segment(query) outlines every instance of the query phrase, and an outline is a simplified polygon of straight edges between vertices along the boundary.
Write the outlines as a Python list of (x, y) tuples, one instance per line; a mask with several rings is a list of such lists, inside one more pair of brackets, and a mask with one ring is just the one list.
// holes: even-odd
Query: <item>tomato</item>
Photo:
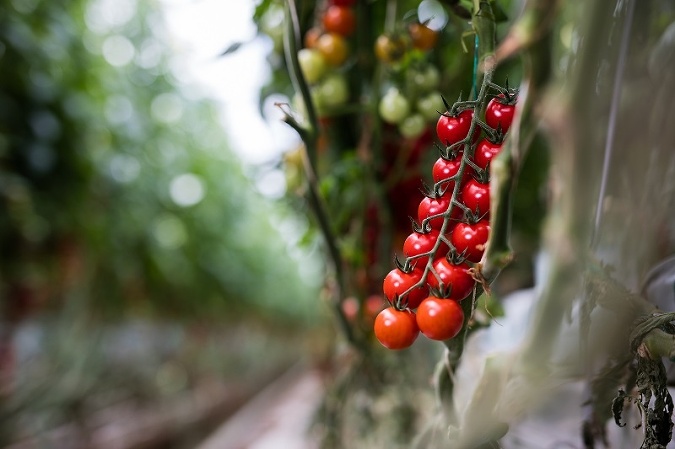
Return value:
[(430, 271), (427, 277), (427, 283), (432, 288), (441, 290), (445, 295), (447, 292), (449, 299), (462, 300), (472, 292), (475, 282), (472, 276), (469, 272), (469, 267), (466, 263), (458, 264), (453, 264), (446, 258), (441, 258), (433, 263), (433, 267), (440, 278), (441, 284), (434, 274)]
[(490, 183), (482, 183), (474, 179), (469, 179), (464, 185), (461, 190), (460, 198), (461, 202), (477, 216), (480, 217), (488, 217), (490, 210)]
[(417, 311), (416, 320), (419, 330), (429, 339), (441, 341), (450, 339), (458, 335), (463, 326), (464, 320), (464, 313), (462, 307), (457, 301), (450, 299), (444, 299), (432, 296), (430, 296), (422, 301)]
[(388, 301), (395, 303), (399, 297), (406, 306), (412, 309), (416, 308), (419, 304), (427, 295), (427, 288), (424, 286), (417, 287), (408, 294), (407, 298), (400, 296), (421, 280), (423, 275), (423, 270), (419, 269), (414, 269), (409, 274), (397, 268), (395, 268), (386, 275), (383, 284), (383, 292)]
[(359, 313), (360, 305), (358, 301), (355, 297), (347, 297), (342, 301), (341, 305), (342, 311), (346, 319), (350, 322), (354, 322), (357, 317)]
[[(444, 145), (449, 146), (458, 142), (466, 138), (468, 134), (473, 116), (473, 110), (468, 109), (461, 112), (456, 116), (445, 115), (441, 115), (437, 123), (436, 128), (437, 135), (439, 139)], [(479, 130), (474, 131), (474, 139), (477, 139), (479, 135)]]
[(366, 298), (363, 307), (363, 311), (367, 318), (374, 319), (384, 308), (386, 303), (384, 299), (381, 295), (371, 295)]
[(450, 241), (455, 248), (458, 254), (463, 254), (467, 261), (476, 263), (480, 261), (483, 255), (489, 236), (490, 228), (489, 221), (484, 219), (474, 224), (468, 223), (459, 223), (450, 234)]
[[(423, 68), (411, 69), (407, 71), (406, 76), (408, 81), (421, 92), (428, 92), (438, 87), (441, 76), (439, 71), (433, 64), (427, 64)], [(445, 110), (444, 105), (438, 110)]]
[(393, 124), (397, 124), (403, 121), (408, 115), (410, 111), (410, 105), (408, 100), (395, 88), (390, 88), (381, 99), (378, 108), (380, 115), (384, 121)]
[(422, 115), (418, 113), (415, 113), (408, 116), (400, 122), (398, 128), (401, 135), (405, 138), (411, 139), (419, 136), (425, 131), (426, 127), (426, 121)]
[(406, 53), (407, 47), (405, 41), (401, 38), (382, 34), (376, 39), (374, 51), (378, 60), (385, 63), (394, 63), (400, 61)]
[(327, 32), (331, 32), (339, 34), (343, 36), (350, 36), (354, 31), (356, 24), (356, 17), (354, 11), (348, 7), (336, 5), (333, 5), (328, 7), (323, 16), (323, 21), (324, 28)]
[(329, 0), (329, 4), (334, 5), (348, 7), (354, 6), (356, 4), (356, 0)]
[[(404, 242), (403, 247), (403, 253), (408, 258), (427, 253), (432, 250), (439, 236), (439, 230), (432, 230), (426, 234), (415, 232), (411, 233)], [(413, 259), (411, 263), (415, 264), (418, 268), (423, 269), (429, 259), (428, 255)], [(444, 244), (440, 244), (436, 254), (436, 258), (445, 256), (449, 252), (449, 247)]]
[(335, 33), (326, 33), (319, 37), (315, 45), (315, 47), (323, 56), (327, 63), (334, 66), (338, 66), (345, 62), (349, 52), (347, 43), (344, 37)]
[(323, 112), (326, 109), (333, 109), (346, 103), (349, 97), (349, 89), (347, 81), (342, 73), (333, 73), (327, 76), (316, 85), (314, 86), (313, 95), (318, 112), (321, 106)]
[(317, 27), (312, 27), (305, 33), (304, 42), (304, 46), (307, 48), (315, 48), (317, 43), (319, 39), (323, 34), (321, 29)]
[(305, 48), (298, 51), (298, 63), (307, 83), (312, 84), (317, 83), (326, 71), (326, 62), (322, 54), (317, 49), (311, 49)]
[[(459, 153), (459, 155), (453, 159), (444, 159), (443, 157), (439, 157), (432, 167), (432, 177), (435, 183), (448, 179), (456, 175), (460, 169), (462, 153)], [(451, 195), (455, 185), (455, 181), (450, 181), (444, 185), (446, 194)], [(462, 184), (470, 179), (470, 174), (468, 169), (466, 169), (461, 180)]]
[(398, 310), (393, 307), (388, 307), (380, 312), (375, 319), (374, 326), (374, 332), (376, 337), (381, 344), (388, 349), (397, 350), (406, 348), (412, 345), (419, 334), (419, 330), (414, 313), (409, 310)]
[[(425, 197), (420, 203), (418, 207), (418, 220), (421, 225), (425, 219), (433, 216), (444, 213), (450, 205), (450, 195), (446, 194), (437, 198)], [(439, 216), (431, 219), (428, 222), (432, 229), (440, 230), (443, 223), (443, 217)], [(462, 210), (458, 207), (454, 207), (450, 218), (457, 220), (462, 217)], [(447, 233), (454, 224), (451, 223), (446, 230)]]
[(480, 169), (486, 170), (490, 164), (491, 160), (501, 151), (502, 145), (501, 143), (492, 143), (487, 139), (483, 139), (478, 142), (475, 152), (473, 161)]
[(437, 91), (432, 91), (432, 92), (419, 98), (416, 103), (416, 108), (423, 116), (429, 122), (437, 121), (441, 112), (445, 109), (440, 93)]
[(501, 93), (500, 96), (492, 98), (488, 103), (485, 114), (485, 121), (490, 127), (496, 129), (500, 127), (505, 134), (509, 129), (512, 123), (515, 111), (515, 103), (509, 104)]
[(408, 26), (408, 32), (415, 48), (425, 51), (432, 49), (436, 44), (438, 37), (438, 33), (425, 25), (420, 23), (413, 23)]

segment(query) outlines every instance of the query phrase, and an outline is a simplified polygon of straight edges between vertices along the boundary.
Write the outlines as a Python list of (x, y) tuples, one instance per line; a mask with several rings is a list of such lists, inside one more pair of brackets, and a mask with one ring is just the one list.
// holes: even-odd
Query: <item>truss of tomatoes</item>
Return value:
[[(490, 197), (489, 168), (491, 160), (501, 151), (503, 140), (512, 123), (517, 100), (517, 91), (500, 88), (501, 92), (487, 103), (484, 122), (474, 118), (474, 102), (457, 103), (439, 117), (436, 127), (437, 136), (444, 147), (432, 168), (433, 188), (419, 204), (417, 219), (413, 225), (413, 231), (403, 243), (404, 262), (396, 261), (396, 267), (387, 274), (383, 283), (383, 292), (390, 305), (377, 315), (374, 324), (374, 335), (384, 347), (395, 350), (407, 348), (416, 340), (420, 332), (431, 340), (444, 341), (457, 336), (464, 325), (465, 317), (461, 302), (470, 297), (477, 283), (472, 273), (473, 265), (481, 261), (490, 233)], [(473, 157), (464, 154), (465, 143), (473, 147)], [(472, 122), (476, 122), (473, 135), (469, 138)], [(457, 193), (453, 202), (453, 193), (458, 182)], [(465, 171), (460, 176), (462, 163)]]

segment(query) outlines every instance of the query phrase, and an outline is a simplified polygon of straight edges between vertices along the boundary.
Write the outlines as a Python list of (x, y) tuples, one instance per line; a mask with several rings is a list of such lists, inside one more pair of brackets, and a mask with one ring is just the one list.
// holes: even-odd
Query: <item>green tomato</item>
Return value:
[(415, 106), (418, 112), (429, 122), (436, 122), (439, 118), (439, 112), (445, 111), (445, 107), (439, 91), (433, 91), (432, 92), (418, 99)]
[(420, 136), (424, 131), (427, 125), (427, 121), (425, 119), (420, 113), (415, 113), (402, 120), (398, 126), (399, 131), (402, 136), (406, 138), (414, 138)]
[(395, 88), (390, 88), (381, 99), (379, 105), (379, 113), (383, 120), (392, 124), (397, 124), (404, 120), (408, 115), (410, 111), (410, 105), (408, 100)]
[(349, 89), (347, 81), (343, 75), (338, 73), (332, 73), (324, 78), (316, 87), (316, 93), (315, 102), (330, 109), (344, 105), (347, 101), (349, 97)]
[(327, 65), (324, 57), (318, 50), (314, 49), (303, 48), (298, 53), (298, 61), (302, 72), (307, 83), (313, 84), (319, 81), (326, 71)]
[(415, 88), (422, 92), (427, 92), (437, 88), (440, 83), (440, 71), (434, 66), (430, 64), (420, 70), (411, 70), (408, 72), (409, 80)]

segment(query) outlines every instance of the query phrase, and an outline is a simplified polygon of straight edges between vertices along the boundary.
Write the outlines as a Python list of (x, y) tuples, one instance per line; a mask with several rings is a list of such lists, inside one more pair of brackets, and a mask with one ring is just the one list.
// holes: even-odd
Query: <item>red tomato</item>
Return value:
[[(439, 236), (439, 231), (432, 229), (431, 231), (425, 234), (416, 232), (411, 233), (406, 239), (403, 245), (403, 253), (408, 258), (427, 253), (432, 250)], [(418, 268), (423, 269), (426, 265), (429, 259), (429, 256), (423, 256), (413, 259), (411, 262)], [(440, 244), (435, 257), (441, 257), (446, 255), (449, 250), (448, 246), (444, 244)]]
[(328, 32), (332, 32), (344, 36), (350, 36), (354, 31), (356, 24), (356, 19), (354, 11), (347, 7), (335, 5), (331, 5), (324, 14), (323, 21), (324, 29)]
[(349, 297), (342, 300), (341, 306), (343, 313), (349, 322), (354, 322), (359, 313), (360, 305), (358, 300), (354, 297)]
[(444, 294), (447, 293), (450, 299), (461, 300), (468, 296), (472, 292), (475, 282), (469, 271), (469, 266), (464, 263), (457, 265), (452, 263), (445, 257), (434, 262), (433, 267), (440, 278), (441, 284), (434, 274), (430, 271), (427, 277), (427, 282), (430, 287), (441, 290)]
[[(473, 110), (468, 109), (461, 112), (456, 116), (441, 115), (437, 123), (436, 128), (437, 135), (439, 139), (444, 145), (449, 146), (458, 142), (466, 138), (468, 134), (473, 116)], [(477, 139), (479, 135), (479, 129), (474, 130), (474, 139)]]
[(386, 303), (384, 299), (381, 295), (371, 295), (366, 298), (362, 309), (367, 318), (374, 319), (385, 307)]
[(502, 147), (502, 143), (492, 143), (487, 139), (483, 139), (478, 142), (475, 152), (473, 162), (480, 168), (484, 170), (488, 168), (492, 159), (501, 151)]
[(489, 221), (484, 219), (474, 224), (468, 223), (460, 223), (455, 227), (450, 235), (450, 241), (455, 248), (458, 254), (464, 254), (466, 260), (476, 263), (480, 261), (484, 252), (489, 236), (490, 228)]
[[(419, 203), (418, 210), (418, 220), (421, 225), (424, 220), (430, 217), (445, 213), (450, 205), (451, 195), (447, 194), (436, 198), (426, 197)], [(443, 224), (443, 216), (438, 216), (429, 220), (429, 223), (432, 229), (440, 230)], [(462, 210), (458, 207), (454, 207), (451, 215), (451, 219), (458, 220), (462, 215)], [(452, 221), (446, 230), (447, 233), (454, 224)]]
[(492, 128), (496, 129), (501, 126), (502, 132), (506, 133), (509, 129), (512, 123), (515, 110), (515, 103), (508, 103), (504, 96), (500, 94), (499, 96), (491, 99), (488, 103), (485, 114), (486, 123)]
[(415, 314), (409, 310), (398, 310), (393, 307), (388, 307), (380, 312), (375, 319), (374, 326), (374, 333), (379, 342), (388, 349), (397, 350), (407, 348), (415, 341), (419, 333), (419, 329), (416, 322)]
[[(456, 158), (450, 160), (439, 157), (432, 167), (432, 176), (435, 183), (451, 178), (458, 173), (461, 163), (461, 152)], [(455, 185), (455, 181), (451, 181), (445, 184), (447, 194), (450, 196)], [(464, 176), (462, 178), (462, 183), (463, 183), (470, 179), (469, 170), (465, 170)]]
[(440, 341), (447, 340), (456, 336), (461, 331), (464, 321), (464, 313), (462, 307), (457, 301), (450, 299), (443, 299), (432, 296), (430, 296), (422, 301), (417, 311), (416, 319), (419, 329), (427, 338)]
[(356, 4), (356, 0), (331, 0), (328, 2), (332, 5), (342, 6), (349, 7), (353, 6)]
[(471, 178), (461, 189), (460, 199), (462, 203), (479, 217), (489, 217), (490, 207), (490, 183), (485, 184)]
[(403, 293), (407, 291), (422, 279), (423, 274), (423, 270), (419, 269), (413, 269), (410, 273), (406, 273), (398, 268), (395, 268), (386, 275), (383, 284), (383, 291), (385, 296), (390, 302), (395, 303), (400, 298), (403, 304), (412, 309), (416, 308), (419, 304), (427, 295), (427, 288), (423, 286), (418, 287), (411, 291), (406, 297), (402, 297)]

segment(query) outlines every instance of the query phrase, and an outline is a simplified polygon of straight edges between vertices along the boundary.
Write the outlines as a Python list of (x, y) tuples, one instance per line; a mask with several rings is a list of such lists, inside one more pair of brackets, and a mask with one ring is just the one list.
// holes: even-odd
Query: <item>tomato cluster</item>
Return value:
[[(343, 72), (340, 68), (344, 66), (350, 55), (350, 48), (349, 39), (355, 31), (356, 23), (356, 16), (354, 6), (357, 0), (330, 0), (326, 8), (319, 19), (319, 23), (306, 32), (304, 38), (304, 47), (298, 53), (298, 60), (302, 73), (310, 87), (310, 93), (319, 115), (324, 115), (345, 104), (349, 98), (349, 87)], [(300, 97), (294, 99), (297, 109), (304, 110)]]
[(473, 272), (474, 265), (483, 257), (490, 233), (490, 195), (489, 172), (491, 160), (501, 151), (503, 140), (512, 123), (518, 92), (503, 89), (488, 102), (483, 122), (474, 117), (475, 103), (467, 102), (464, 109), (456, 105), (437, 119), (436, 135), (444, 147), (432, 170), (434, 187), (419, 204), (416, 223), (403, 245), (404, 262), (400, 263), (385, 276), (383, 286), (384, 294), (390, 305), (376, 317), (374, 325), (375, 337), (388, 349), (402, 349), (411, 346), (420, 332), (431, 340), (446, 340), (455, 337), (462, 329), (466, 317), (461, 302), (471, 295), (476, 285)]

